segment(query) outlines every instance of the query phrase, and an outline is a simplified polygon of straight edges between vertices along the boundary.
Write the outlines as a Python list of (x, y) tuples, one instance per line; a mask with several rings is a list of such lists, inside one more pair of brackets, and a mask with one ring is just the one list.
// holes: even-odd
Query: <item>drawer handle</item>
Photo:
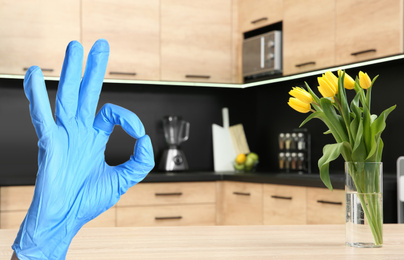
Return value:
[(254, 24), (264, 21), (268, 20), (268, 18), (267, 17), (264, 17), (251, 21), (252, 24)]
[(250, 196), (251, 194), (250, 193), (242, 192), (233, 192), (233, 194), (238, 195), (246, 196)]
[(368, 49), (370, 50), (366, 50), (357, 52), (351, 53), (352, 56), (355, 56), (371, 52), (376, 52), (376, 49)]
[(175, 220), (182, 219), (182, 216), (169, 216), (165, 217), (155, 217), (155, 220)]
[(288, 200), (292, 200), (292, 197), (280, 196), (274, 195), (270, 196), (275, 199), (281, 199)]
[[(47, 68), (41, 68), (41, 71), (46, 72), (53, 72), (54, 70), (55, 69)], [(23, 71), (27, 71), (29, 68), (30, 67), (25, 67), (24, 66)]]
[(327, 204), (336, 205), (343, 205), (343, 203), (341, 202), (325, 201), (326, 200), (317, 200), (317, 203)]
[(112, 71), (108, 73), (111, 75), (122, 75), (133, 76), (138, 75), (134, 72), (124, 72)]
[(297, 68), (309, 65), (314, 65), (317, 63), (315, 61), (312, 61), (303, 63), (299, 64), (296, 64), (295, 67), (299, 67)]
[(155, 196), (181, 196), (182, 194), (182, 192), (175, 192), (171, 193), (155, 193)]
[(211, 77), (208, 75), (185, 75), (186, 78), (197, 78), (208, 79)]

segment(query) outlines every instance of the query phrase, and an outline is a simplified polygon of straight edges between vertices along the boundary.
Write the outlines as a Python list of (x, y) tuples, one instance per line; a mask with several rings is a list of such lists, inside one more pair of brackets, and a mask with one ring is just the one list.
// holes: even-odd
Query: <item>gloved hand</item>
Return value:
[[(105, 104), (95, 117), (95, 114), (109, 55), (109, 46), (106, 40), (101, 39), (95, 43), (89, 54), (85, 71), (82, 79), (83, 48), (80, 43), (73, 41), (68, 45), (58, 88), (55, 109), (56, 120), (53, 118), (43, 76), (39, 67), (34, 66), (27, 71), (24, 81), (24, 89), (30, 104), (31, 118), (39, 139), (38, 170), (33, 200), (12, 247), (19, 259), (64, 259), (72, 239), (82, 226), (114, 205), (129, 188), (142, 180), (154, 166), (154, 160), (151, 142), (139, 118), (134, 113), (115, 105)], [(133, 154), (127, 162), (117, 166), (109, 166), (105, 161), (104, 150), (115, 125), (120, 125), (131, 136), (137, 139)]]

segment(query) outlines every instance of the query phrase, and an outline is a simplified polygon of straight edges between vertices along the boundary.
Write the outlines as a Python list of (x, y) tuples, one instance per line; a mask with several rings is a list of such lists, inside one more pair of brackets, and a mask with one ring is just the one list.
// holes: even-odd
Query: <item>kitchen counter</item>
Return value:
[[(146, 183), (157, 182), (183, 182), (206, 181), (216, 181), (220, 180), (237, 181), (260, 183), (265, 183), (289, 185), (315, 187), (325, 187), (320, 178), (319, 174), (308, 174), (286, 173), (271, 173), (267, 172), (247, 173), (223, 172), (196, 171), (194, 172), (150, 172), (142, 182)], [(23, 178), (16, 178), (12, 176), (3, 175), (0, 176), (0, 186), (8, 186), (31, 185), (35, 185), (35, 176), (27, 176)], [(330, 176), (334, 188), (339, 189), (344, 189), (344, 174), (334, 174)]]
[[(404, 224), (384, 224), (384, 244), (382, 248), (352, 248), (345, 245), (345, 225), (310, 225), (288, 226), (227, 226), (181, 227), (153, 227), (119, 228), (85, 228), (80, 230), (72, 242), (66, 259), (195, 259), (315, 259), (364, 259), (368, 260), (397, 259), (403, 259), (404, 251)], [(10, 258), (12, 252), (11, 245), (18, 230), (0, 230), (0, 260)]]

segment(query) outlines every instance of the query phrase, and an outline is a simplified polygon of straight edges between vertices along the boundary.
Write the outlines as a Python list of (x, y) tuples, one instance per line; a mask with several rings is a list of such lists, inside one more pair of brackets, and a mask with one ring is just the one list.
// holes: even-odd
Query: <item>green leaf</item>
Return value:
[(320, 99), (312, 90), (307, 83), (308, 82), (305, 82), (306, 88), (307, 86), (308, 91), (312, 96), (314, 100), (317, 104), (320, 104)]
[(341, 143), (329, 144), (324, 146), (323, 151), (323, 156), (319, 159), (318, 164), (318, 165), (320, 172), (320, 177), (324, 184), (328, 189), (333, 190), (333, 189), (329, 175), (329, 166), (330, 162), (335, 160), (335, 159), (339, 157), (343, 148), (347, 149), (351, 149), (348, 142), (339, 142)]
[(322, 116), (325, 116), (323, 112), (315, 111), (317, 112), (314, 112), (307, 117), (300, 125), (299, 127), (301, 127), (307, 123), (309, 121), (314, 118), (319, 118), (320, 120)]
[(327, 120), (329, 124), (330, 125), (328, 125), (333, 134), (339, 137), (339, 140), (335, 140), (338, 142), (344, 141), (348, 141), (348, 137), (347, 135), (346, 128), (342, 125), (340, 120), (341, 116), (337, 115), (330, 100), (326, 99), (327, 98), (322, 98), (320, 101), (321, 107), (322, 107)]
[(376, 154), (379, 142), (378, 142), (382, 132), (383, 132), (386, 126), (386, 120), (389, 114), (394, 110), (396, 106), (395, 105), (385, 110), (381, 113), (379, 117), (374, 120), (370, 127), (370, 134), (372, 137), (370, 145), (370, 149), (367, 156), (366, 160), (372, 160), (372, 158), (378, 157), (378, 154)]
[(323, 133), (325, 135), (329, 134), (332, 134), (331, 130), (328, 130)]

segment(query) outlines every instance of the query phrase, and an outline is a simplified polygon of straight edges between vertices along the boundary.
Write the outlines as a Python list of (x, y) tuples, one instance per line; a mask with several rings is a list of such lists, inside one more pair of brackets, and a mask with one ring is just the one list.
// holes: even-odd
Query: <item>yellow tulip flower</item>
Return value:
[(295, 110), (301, 113), (308, 113), (310, 111), (311, 107), (311, 105), (300, 100), (296, 98), (292, 98), (292, 96), (289, 100), (288, 105), (294, 109)]
[(338, 91), (338, 79), (335, 75), (328, 71), (327, 70), (326, 74), (323, 74), (322, 77), (317, 77), (319, 85), (318, 88), (319, 92), (321, 93), (323, 97), (334, 97)]
[[(349, 90), (354, 89), (355, 85), (355, 82), (351, 76), (346, 73), (345, 72), (344, 83), (344, 87)], [(338, 73), (339, 77), (342, 77), (342, 73), (343, 74), (341, 70), (338, 70)]]
[(371, 80), (367, 73), (363, 73), (361, 70), (359, 73), (359, 80), (360, 86), (364, 89), (368, 89), (371, 85)]
[(293, 87), (291, 91), (288, 93), (292, 96), (305, 103), (310, 104), (313, 100), (313, 98), (310, 93), (303, 89), (304, 88), (297, 87)]

